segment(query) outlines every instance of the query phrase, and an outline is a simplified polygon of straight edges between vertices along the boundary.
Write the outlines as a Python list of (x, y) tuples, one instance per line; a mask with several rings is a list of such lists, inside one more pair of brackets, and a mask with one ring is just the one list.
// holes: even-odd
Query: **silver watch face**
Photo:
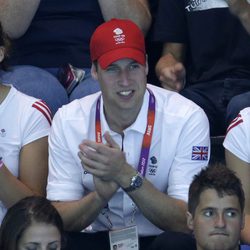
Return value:
[(122, 189), (126, 192), (130, 192), (137, 189), (141, 187), (143, 183), (143, 178), (140, 174), (139, 172), (134, 176), (132, 177), (131, 182), (129, 187), (124, 188)]
[(133, 177), (131, 185), (132, 187), (137, 188), (141, 187), (143, 180), (141, 176), (139, 175), (137, 175)]

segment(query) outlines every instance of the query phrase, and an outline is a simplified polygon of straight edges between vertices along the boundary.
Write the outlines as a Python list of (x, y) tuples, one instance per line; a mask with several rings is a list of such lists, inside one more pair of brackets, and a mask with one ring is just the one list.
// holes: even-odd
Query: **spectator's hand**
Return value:
[(116, 192), (119, 187), (115, 182), (111, 181), (106, 181), (99, 178), (95, 176), (93, 176), (94, 183), (95, 185), (95, 189), (101, 200), (103, 200), (105, 204), (106, 203), (110, 200), (114, 193), (116, 193)]
[(179, 92), (180, 91), (184, 88), (186, 72), (183, 64), (179, 62), (176, 61), (171, 54), (169, 54), (162, 57), (157, 64), (156, 69), (157, 74), (163, 88), (170, 90)]
[(228, 0), (229, 10), (230, 8), (231, 13), (239, 17), (249, 8), (249, 4), (247, 0)]
[(114, 182), (119, 183), (123, 176), (127, 166), (126, 159), (124, 154), (119, 147), (111, 137), (107, 131), (104, 136), (107, 143), (105, 144), (101, 143), (97, 143), (93, 141), (88, 140), (84, 140), (82, 144), (78, 147), (80, 148), (79, 156), (82, 162), (82, 164), (85, 170), (86, 171), (101, 179), (103, 181)]

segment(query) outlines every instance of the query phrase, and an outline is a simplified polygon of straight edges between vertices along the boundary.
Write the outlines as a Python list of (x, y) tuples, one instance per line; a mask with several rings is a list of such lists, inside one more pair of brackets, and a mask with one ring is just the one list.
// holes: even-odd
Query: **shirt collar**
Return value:
[[(147, 122), (148, 107), (149, 101), (149, 94), (147, 90), (145, 92), (143, 101), (142, 106), (138, 115), (137, 118), (133, 124), (124, 130), (124, 133), (126, 133), (126, 131), (133, 130), (143, 134), (145, 133)], [(100, 115), (102, 131), (102, 136), (104, 135), (105, 131), (109, 131), (110, 133), (110, 135), (113, 135), (118, 134), (117, 133), (111, 130), (108, 124), (104, 114), (103, 98), (101, 96), (101, 106)]]

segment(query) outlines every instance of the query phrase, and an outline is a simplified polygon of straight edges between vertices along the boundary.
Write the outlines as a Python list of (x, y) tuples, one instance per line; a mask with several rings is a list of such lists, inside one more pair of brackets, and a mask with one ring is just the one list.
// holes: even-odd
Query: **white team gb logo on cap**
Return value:
[(113, 36), (113, 37), (115, 41), (115, 44), (120, 44), (125, 43), (125, 34), (124, 36), (123, 31), (121, 28), (117, 28), (112, 31), (116, 34)]

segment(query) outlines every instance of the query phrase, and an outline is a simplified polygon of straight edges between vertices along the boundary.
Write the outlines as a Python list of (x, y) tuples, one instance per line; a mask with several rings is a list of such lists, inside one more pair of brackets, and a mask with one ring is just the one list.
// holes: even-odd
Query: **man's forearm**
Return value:
[(239, 19), (244, 27), (250, 35), (250, 5), (248, 1), (246, 0), (228, 0), (229, 8), (232, 14), (239, 18)]
[(250, 34), (250, 6), (249, 4), (249, 8), (246, 9), (241, 15), (240, 19), (242, 24), (249, 34)]
[(186, 214), (187, 206), (185, 202), (181, 200), (174, 199), (156, 189), (150, 182), (144, 179), (144, 183), (143, 183), (142, 187), (137, 190), (128, 193), (137, 205), (139, 209), (145, 217), (158, 227), (164, 230), (170, 230), (184, 232), (189, 232), (186, 222)]
[(26, 32), (29, 27), (32, 20), (39, 6), (40, 2), (40, 0), (0, 0), (0, 20), (2, 24), (4, 31), (12, 38), (17, 38), (21, 36)]
[(148, 30), (151, 24), (151, 15), (149, 9), (147, 0), (118, 0), (120, 1), (114, 0), (98, 0), (103, 16), (105, 20), (106, 21), (112, 18), (117, 18), (130, 19), (136, 23), (142, 30), (145, 35)]
[(70, 202), (65, 201), (53, 202), (53, 204), (57, 209), (63, 220), (65, 230), (68, 231), (81, 231), (93, 222), (99, 214), (100, 212), (106, 204), (99, 200), (97, 194), (96, 196), (96, 192), (92, 192), (80, 200), (76, 201), (68, 201)]

